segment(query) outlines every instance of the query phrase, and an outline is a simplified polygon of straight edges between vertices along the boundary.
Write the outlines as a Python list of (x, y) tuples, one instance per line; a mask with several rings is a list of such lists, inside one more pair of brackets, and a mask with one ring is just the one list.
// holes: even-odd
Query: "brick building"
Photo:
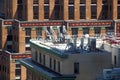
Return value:
[[(5, 20), (1, 19), (0, 22), (0, 47), (2, 51), (6, 50), (13, 54), (16, 53), (16, 54), (21, 53), (23, 55), (27, 53), (30, 53), (30, 49), (29, 40), (32, 38), (37, 38), (41, 37), (45, 38), (50, 35), (51, 35), (51, 27), (53, 32), (52, 34), (57, 35), (61, 34), (59, 33), (66, 34), (67, 31), (67, 35), (76, 35), (79, 37), (83, 36), (84, 34), (88, 34), (91, 36), (96, 36), (97, 34), (102, 35), (115, 32), (117, 34), (119, 34), (120, 32), (120, 0), (4, 0), (5, 4), (5, 8), (4, 10), (5, 16)], [(13, 73), (14, 77), (10, 76), (13, 77), (9, 80), (13, 79), (15, 79), (15, 73), (14, 73)], [(3, 66), (1, 63), (1, 68), (3, 68)], [(15, 68), (14, 70), (13, 68), (14, 72), (15, 72)], [(65, 31), (62, 30), (65, 29)], [(9, 68), (12, 69), (12, 67)]]
[[(103, 69), (111, 68), (112, 67), (111, 62), (112, 64), (112, 54), (105, 51), (103, 50), (96, 50), (99, 49), (102, 45), (102, 39), (98, 38), (91, 38), (89, 37), (89, 41), (87, 38), (83, 38), (83, 36), (80, 40), (80, 38), (75, 39), (74, 37), (70, 37), (67, 39), (69, 40), (65, 39), (65, 42), (59, 42), (59, 40), (54, 42), (55, 41), (51, 41), (42, 39), (37, 40), (33, 39), (30, 40), (31, 51), (32, 57), (31, 59), (24, 59), (20, 60), (21, 64), (27, 68), (27, 80), (101, 80), (103, 79), (99, 79), (101, 72), (102, 74)], [(86, 46), (83, 40), (86, 42), (85, 40), (88, 40), (89, 49), (88, 47), (85, 51), (85, 48), (77, 48), (81, 45)], [(91, 44), (93, 39), (97, 41), (93, 44)], [(98, 47), (97, 49), (96, 44)], [(67, 41), (69, 41), (70, 39), (70, 42)], [(100, 45), (97, 44), (99, 44), (100, 42)], [(91, 42), (90, 40), (91, 39)]]

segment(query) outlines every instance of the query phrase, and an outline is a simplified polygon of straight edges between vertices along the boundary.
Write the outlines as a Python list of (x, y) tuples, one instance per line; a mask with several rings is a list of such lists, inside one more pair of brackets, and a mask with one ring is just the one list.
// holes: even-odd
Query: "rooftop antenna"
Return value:
[(66, 34), (67, 34), (66, 26), (64, 24), (63, 26), (63, 33)]
[(51, 35), (47, 29), (47, 27), (45, 28), (46, 34), (48, 39), (52, 40), (52, 36)]

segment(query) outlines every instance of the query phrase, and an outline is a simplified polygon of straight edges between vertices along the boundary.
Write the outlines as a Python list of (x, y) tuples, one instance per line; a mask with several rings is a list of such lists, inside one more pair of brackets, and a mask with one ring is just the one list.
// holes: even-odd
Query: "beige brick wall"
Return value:
[(44, 0), (39, 0), (39, 20), (43, 20), (44, 18)]
[(12, 19), (16, 19), (17, 17), (17, 0), (12, 0)]
[(33, 20), (33, 0), (27, 0), (27, 20), (29, 21)]
[(6, 26), (2, 26), (1, 29), (2, 29), (1, 34), (1, 47), (2, 49), (6, 49), (6, 45), (7, 35), (7, 27)]
[(21, 66), (21, 80), (26, 80), (26, 72), (27, 72), (25, 67), (23, 66)]
[(68, 0), (63, 0), (63, 20), (68, 20)]
[(18, 46), (19, 50), (18, 52), (20, 53), (24, 53), (25, 51), (25, 38), (26, 34), (25, 36), (25, 30), (22, 29), (24, 28), (19, 28), (19, 34), (18, 38), (19, 42), (18, 41), (19, 48)]
[(74, 0), (74, 16), (75, 18), (73, 19), (78, 20), (80, 19), (80, 13), (79, 15), (80, 11), (79, 12), (80, 8), (79, 10), (80, 6), (80, 0)]
[(15, 78), (15, 68), (16, 70), (15, 61), (14, 63), (11, 59), (10, 64), (10, 80), (14, 80)]
[(113, 8), (112, 6), (113, 11), (112, 12), (113, 18), (111, 19), (116, 20), (117, 18), (117, 5), (116, 5), (118, 0), (112, 0), (112, 4)]
[(86, 0), (86, 20), (92, 19), (91, 18), (91, 0)]

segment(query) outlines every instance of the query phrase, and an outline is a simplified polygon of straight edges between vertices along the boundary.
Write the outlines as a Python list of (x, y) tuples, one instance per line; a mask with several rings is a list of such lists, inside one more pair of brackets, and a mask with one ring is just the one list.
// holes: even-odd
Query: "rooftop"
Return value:
[(96, 51), (100, 51), (98, 52), (102, 51), (100, 50), (102, 46), (103, 42), (103, 39), (99, 37), (84, 37), (80, 38), (74, 37), (69, 37), (68, 39), (68, 37), (64, 39), (60, 41), (61, 40), (50, 40), (39, 38), (41, 39), (31, 39), (30, 41), (31, 45), (35, 45), (39, 47), (45, 49), (50, 51), (48, 52), (52, 51), (54, 53), (61, 55), (75, 54), (82, 53), (96, 53)]

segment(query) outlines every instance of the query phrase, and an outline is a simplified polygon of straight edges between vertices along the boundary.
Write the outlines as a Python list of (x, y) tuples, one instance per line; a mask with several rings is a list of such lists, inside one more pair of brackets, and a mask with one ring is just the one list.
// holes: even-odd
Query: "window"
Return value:
[(49, 0), (44, 0), (44, 4), (49, 4)]
[(34, 19), (38, 19), (38, 6), (33, 6), (33, 17)]
[(55, 5), (55, 20), (61, 19), (60, 18), (60, 5)]
[(117, 8), (118, 13), (117, 14), (118, 19), (120, 19), (120, 4)]
[(80, 13), (80, 19), (85, 19), (86, 17), (86, 9), (85, 4), (84, 6), (80, 6), (80, 11), (79, 9)]
[(42, 57), (40, 52), (39, 54), (39, 61), (41, 64), (42, 61)]
[(91, 4), (96, 4), (96, 0), (91, 0)]
[(60, 1), (62, 0), (55, 0), (55, 4), (60, 4)]
[(102, 19), (107, 19), (108, 17), (108, 7), (107, 0), (103, 0), (102, 3)]
[(72, 35), (78, 35), (78, 28), (72, 28)]
[(52, 68), (52, 58), (50, 58), (50, 68)]
[(106, 27), (106, 34), (110, 34), (114, 32), (114, 27)]
[(46, 64), (45, 61), (46, 63), (45, 59), (45, 55), (43, 55), (43, 64), (46, 65)]
[(15, 71), (15, 75), (18, 76), (22, 75), (21, 74), (21, 69), (16, 69)]
[(25, 43), (27, 44), (31, 43), (30, 42), (31, 37), (26, 37), (25, 39)]
[(97, 17), (97, 6), (96, 5), (92, 5), (91, 8), (91, 19), (96, 19)]
[(74, 5), (70, 6), (69, 7), (69, 19), (74, 19)]
[(69, 0), (69, 4), (74, 4), (74, 0)]
[(22, 4), (22, 0), (18, 0), (17, 4), (18, 2), (18, 4)]
[(20, 69), (21, 67), (19, 60), (15, 60), (16, 69)]
[(80, 4), (85, 4), (86, 3), (85, 0), (80, 0)]
[(26, 34), (26, 36), (31, 36), (31, 28), (25, 28)]
[(30, 51), (32, 49), (30, 47), (26, 47), (26, 51)]
[(36, 31), (37, 38), (38, 37), (42, 36), (42, 28), (37, 28)]
[(99, 27), (95, 27), (94, 30), (95, 30), (95, 34), (100, 34), (101, 32), (101, 28)]
[(69, 13), (68, 11), (69, 15), (69, 19), (74, 19), (74, 0), (69, 0), (69, 11), (68, 9)]
[(33, 0), (33, 4), (38, 4), (38, 0)]
[(56, 70), (56, 60), (54, 60), (54, 68), (52, 69)]
[(36, 50), (35, 53), (35, 61), (38, 61), (38, 54)]
[(12, 41), (12, 35), (8, 35), (10, 34), (8, 32), (7, 41)]
[(77, 63), (74, 63), (74, 74), (79, 74), (79, 63), (75, 62)]
[(103, 5), (104, 4), (107, 4), (108, 1), (106, 0), (102, 0)]
[(118, 57), (114, 56), (114, 66), (116, 66), (117, 62), (117, 58)]
[(1, 70), (1, 64), (0, 66), (0, 72)]
[(91, 3), (91, 19), (96, 19), (97, 17), (97, 5), (95, 4), (97, 4), (96, 0), (92, 0)]
[(89, 34), (89, 28), (85, 27), (87, 28), (83, 28), (83, 34)]
[(58, 61), (58, 72), (60, 72), (60, 61)]
[(107, 19), (108, 17), (108, 5), (102, 5), (102, 19)]
[(49, 5), (45, 5), (47, 6), (44, 6), (44, 19), (49, 19)]
[(118, 4), (120, 4), (120, 0), (118, 0)]
[(23, 10), (23, 5), (18, 5), (17, 9), (18, 7), (17, 11), (18, 9), (18, 13), (17, 16), (19, 20), (22, 20)]
[(16, 64), (16, 67), (17, 69), (22, 67), (21, 66), (20, 64)]

